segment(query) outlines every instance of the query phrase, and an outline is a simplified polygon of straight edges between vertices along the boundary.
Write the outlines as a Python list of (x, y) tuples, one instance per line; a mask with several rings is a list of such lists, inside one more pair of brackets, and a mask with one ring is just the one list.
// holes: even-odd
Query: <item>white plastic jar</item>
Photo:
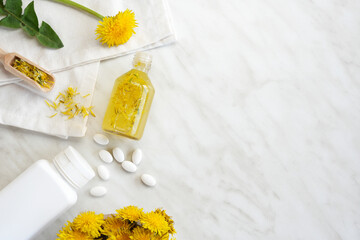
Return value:
[(87, 182), (95, 176), (95, 173), (87, 162), (73, 147), (70, 146), (55, 157), (52, 163), (46, 160), (39, 160), (32, 165), (8, 185), (0, 191), (0, 233), (2, 239), (9, 239), (24, 240), (30, 239), (47, 225), (58, 217), (77, 202), (77, 197), (76, 189), (83, 187)]

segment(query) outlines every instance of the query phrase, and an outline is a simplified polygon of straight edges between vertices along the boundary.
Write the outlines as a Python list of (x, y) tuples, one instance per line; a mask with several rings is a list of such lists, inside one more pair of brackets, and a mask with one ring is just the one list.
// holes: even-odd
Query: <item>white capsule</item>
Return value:
[(135, 150), (132, 154), (132, 162), (137, 165), (139, 165), (142, 159), (142, 150), (138, 148), (138, 149)]
[(117, 147), (113, 149), (113, 155), (116, 161), (120, 163), (122, 163), (124, 161), (125, 157), (123, 151), (119, 148)]
[(101, 186), (96, 186), (90, 189), (90, 194), (95, 197), (100, 197), (104, 196), (107, 192), (107, 189), (105, 187)]
[(127, 171), (128, 172), (135, 172), (137, 170), (137, 166), (133, 163), (129, 161), (123, 161), (122, 164), (123, 169)]
[(110, 173), (108, 169), (103, 165), (99, 165), (97, 169), (99, 177), (103, 180), (109, 180), (110, 176)]
[(106, 163), (111, 163), (113, 161), (113, 157), (112, 156), (108, 151), (104, 150), (100, 150), (99, 153), (99, 155), (101, 159), (102, 160)]
[(104, 135), (100, 134), (95, 134), (93, 137), (94, 141), (99, 144), (102, 145), (107, 145), (109, 143), (109, 139)]
[(142, 182), (146, 185), (148, 186), (152, 186), (151, 187), (156, 185), (156, 179), (152, 176), (148, 174), (143, 174), (141, 177)]

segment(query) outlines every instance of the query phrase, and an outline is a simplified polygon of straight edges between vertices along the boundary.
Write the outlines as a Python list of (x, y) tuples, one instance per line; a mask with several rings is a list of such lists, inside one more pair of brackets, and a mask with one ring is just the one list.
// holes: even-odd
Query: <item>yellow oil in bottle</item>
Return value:
[(142, 137), (153, 98), (154, 94), (154, 88), (149, 79), (147, 74), (151, 66), (152, 57), (148, 54), (143, 52), (137, 52), (133, 61), (133, 69), (116, 79), (105, 115), (102, 127), (104, 131), (138, 140)]

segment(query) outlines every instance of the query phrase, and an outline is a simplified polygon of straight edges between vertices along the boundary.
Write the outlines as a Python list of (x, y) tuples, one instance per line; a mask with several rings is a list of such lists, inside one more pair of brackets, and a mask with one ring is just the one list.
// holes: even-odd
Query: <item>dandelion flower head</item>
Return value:
[(150, 212), (145, 214), (141, 217), (140, 221), (143, 227), (150, 230), (151, 232), (156, 233), (160, 235), (162, 235), (168, 232), (170, 229), (168, 222), (166, 221), (164, 216), (162, 214), (154, 212)]
[(88, 234), (90, 237), (95, 238), (99, 237), (101, 235), (100, 230), (101, 232), (101, 227), (104, 222), (103, 218), (103, 214), (95, 214), (95, 212), (94, 212), (88, 211), (90, 212), (84, 212), (80, 214), (73, 220), (73, 225), (72, 223), (73, 228), (84, 233)]
[(128, 220), (132, 222), (134, 221), (138, 221), (144, 213), (143, 212), (142, 207), (140, 210), (138, 207), (134, 206), (129, 206), (115, 211), (117, 211), (117, 216), (123, 219)]
[(105, 235), (109, 236), (121, 232), (129, 234), (131, 233), (131, 229), (132, 225), (128, 221), (121, 219), (117, 218), (115, 215), (111, 215), (105, 219), (105, 222), (102, 227), (103, 227), (102, 233)]
[(154, 236), (154, 232), (153, 234), (150, 230), (145, 229), (141, 227), (137, 227), (133, 229), (133, 234), (130, 238), (133, 240), (150, 240), (154, 239), (151, 237)]
[(134, 28), (138, 26), (136, 21), (134, 12), (128, 9), (123, 12), (119, 12), (116, 16), (110, 17), (104, 17), (98, 26), (96, 30), (97, 38), (95, 39), (100, 39), (101, 44), (107, 44), (109, 48), (115, 45), (118, 46), (118, 45), (126, 43), (131, 37), (135, 33)]
[(82, 232), (77, 230), (73, 230), (72, 225), (69, 221), (68, 224), (61, 230), (60, 230), (58, 234), (57, 233), (58, 239), (56, 240), (93, 240), (93, 238), (92, 238), (85, 233)]
[(107, 240), (131, 240), (130, 235), (127, 233), (123, 232), (120, 232), (116, 233), (112, 233), (108, 235), (106, 236), (108, 236)]
[(157, 209), (156, 208), (155, 213), (161, 214), (165, 219), (168, 223), (170, 230), (169, 228), (169, 233), (171, 234), (175, 234), (176, 232), (175, 228), (174, 227), (174, 222), (169, 215), (167, 215), (165, 210)]

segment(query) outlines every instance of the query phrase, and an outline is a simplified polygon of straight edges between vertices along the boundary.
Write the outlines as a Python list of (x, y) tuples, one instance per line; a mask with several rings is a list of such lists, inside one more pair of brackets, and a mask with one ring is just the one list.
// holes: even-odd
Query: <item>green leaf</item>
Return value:
[(5, 14), (3, 1), (1, 0), (0, 1), (0, 15), (4, 15)]
[(20, 28), (20, 21), (11, 15), (8, 15), (8, 16), (0, 20), (0, 26), (3, 26), (11, 28)]
[(22, 13), (22, 1), (20, 0), (6, 0), (5, 7), (5, 9), (11, 13), (13, 13), (15, 16), (20, 17)]
[(34, 0), (25, 8), (23, 15), (22, 12), (22, 0), (6, 0), (5, 6), (2, 0), (0, 0), (0, 15), (2, 14), (6, 16), (0, 20), (0, 26), (3, 26), (13, 28), (22, 28), (25, 32), (31, 36), (35, 36), (42, 45), (52, 48), (59, 48), (63, 47), (63, 44), (58, 36), (55, 32), (47, 23), (43, 22), (42, 23), (40, 28), (38, 27), (39, 23), (34, 7)]
[(0, 15), (4, 15), (5, 13), (4, 8), (3, 10), (2, 6), (0, 6)]
[(4, 7), (3, 3), (2, 1), (0, 5), (1, 13), (7, 15), (6, 17), (0, 20), (0, 25), (3, 26), (11, 28), (20, 28), (20, 23), (19, 19), (16, 18), (20, 16), (21, 16), (22, 10), (22, 1), (20, 0), (7, 0)]
[(34, 1), (33, 1), (25, 8), (23, 16), (21, 18), (22, 22), (21, 27), (31, 36), (35, 36), (36, 32), (40, 31), (39, 30), (38, 25), (38, 19), (34, 9)]
[(58, 36), (55, 32), (47, 23), (43, 21), (40, 28), (38, 33), (36, 33), (36, 36), (40, 43), (44, 45), (45, 46), (52, 48), (61, 48), (64, 46), (62, 42)]

